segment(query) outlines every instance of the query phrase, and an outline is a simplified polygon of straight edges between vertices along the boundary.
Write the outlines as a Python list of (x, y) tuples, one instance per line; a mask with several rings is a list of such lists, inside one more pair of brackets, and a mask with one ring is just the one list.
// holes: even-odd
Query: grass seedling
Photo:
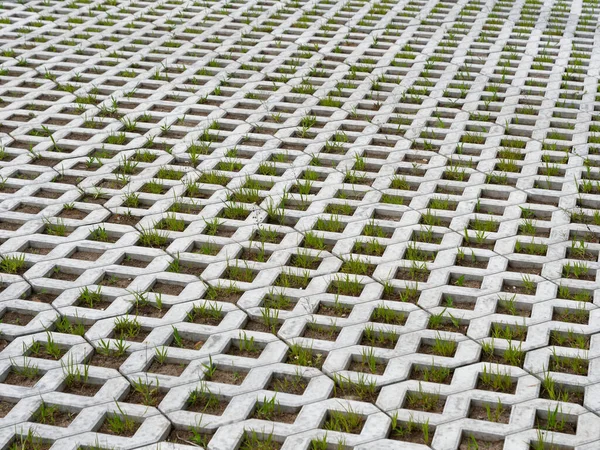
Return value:
[(294, 364), (302, 366), (311, 367), (315, 367), (319, 368), (322, 364), (323, 356), (322, 354), (315, 354), (311, 348), (305, 348), (298, 344), (292, 344), (289, 349), (287, 359), (290, 364)]
[(158, 230), (152, 229), (146, 229), (142, 228), (139, 235), (139, 240), (138, 242), (141, 246), (155, 248), (160, 248), (166, 246), (168, 242), (168, 238), (166, 234)]
[(67, 316), (61, 316), (57, 321), (55, 325), (57, 331), (61, 333), (72, 334), (82, 336), (85, 334), (85, 327), (83, 323), (77, 323), (71, 322)]
[(108, 429), (117, 435), (130, 435), (135, 431), (136, 427), (136, 423), (125, 413), (123, 411), (120, 405), (116, 402), (117, 408), (119, 413), (115, 412), (109, 414), (106, 418), (106, 422)]
[(482, 387), (487, 390), (491, 390), (497, 392), (511, 393), (513, 382), (508, 372), (501, 372), (499, 365), (495, 371), (492, 370), (491, 365), (484, 365), (483, 370), (480, 374), (479, 380)]
[(483, 406), (486, 412), (486, 416), (488, 421), (497, 423), (500, 422), (502, 416), (505, 410), (499, 398), (493, 409), (492, 405), (486, 402)]
[(346, 411), (329, 410), (327, 414), (327, 418), (324, 425), (324, 429), (334, 431), (358, 434), (362, 428), (365, 420), (362, 416), (354, 411), (349, 407)]
[(453, 356), (455, 352), (457, 347), (457, 341), (446, 340), (442, 339), (439, 333), (436, 337), (434, 342), (432, 346), (432, 352), (437, 355), (442, 356), (449, 357)]
[(439, 393), (432, 393), (424, 391), (420, 382), (418, 391), (410, 391), (406, 394), (405, 403), (405, 408), (429, 412), (433, 412), (437, 409), (441, 399)]
[(87, 307), (92, 308), (98, 303), (102, 301), (101, 288), (99, 285), (95, 290), (92, 290), (87, 286), (81, 289), (80, 288), (80, 293), (78, 301), (86, 305)]
[(376, 381), (363, 374), (359, 374), (355, 383), (349, 378), (335, 373), (333, 377), (334, 385), (334, 394), (343, 397), (349, 396), (352, 400), (356, 397), (363, 401), (375, 401), (377, 396), (377, 386)]
[(16, 274), (20, 273), (25, 266), (25, 255), (12, 255), (8, 256), (0, 256), (0, 272), (11, 274)]
[(123, 317), (119, 317), (115, 319), (113, 332), (117, 337), (119, 339), (129, 339), (133, 338), (138, 335), (141, 330), (141, 326), (137, 319), (138, 318)]
[(265, 436), (262, 436), (254, 430), (249, 431), (245, 431), (244, 436), (240, 445), (239, 450), (276, 450), (280, 448), (280, 444), (276, 442), (272, 433)]
[(424, 444), (429, 445), (431, 438), (431, 430), (428, 419), (423, 423), (415, 422), (411, 414), (407, 422), (400, 422), (398, 419), (398, 415), (396, 412), (391, 418), (391, 436), (398, 439), (403, 440), (403, 438), (407, 438), (415, 433), (419, 431), (422, 433), (422, 437)]
[(209, 321), (220, 322), (222, 315), (222, 306), (217, 303), (213, 303), (205, 301), (203, 304), (194, 304), (191, 311), (187, 313), (187, 321), (193, 322), (197, 319), (208, 319)]
[(373, 311), (371, 318), (372, 321), (377, 322), (396, 325), (403, 325), (406, 320), (406, 316), (403, 312), (394, 310), (386, 305), (381, 306), (377, 306)]
[(269, 399), (265, 396), (262, 402), (257, 403), (255, 413), (256, 418), (263, 420), (267, 420), (272, 421), (277, 414), (280, 410), (279, 402), (276, 401), (276, 396), (274, 396)]
[(142, 404), (146, 406), (158, 406), (159, 382), (158, 377), (155, 384), (144, 382), (140, 377), (136, 380), (131, 380), (131, 384), (133, 388), (136, 393), (140, 394)]
[(18, 365), (11, 359), (11, 371), (16, 374), (29, 380), (34, 380), (40, 375), (40, 371), (38, 366), (33, 365), (30, 358), (23, 358), (23, 365)]

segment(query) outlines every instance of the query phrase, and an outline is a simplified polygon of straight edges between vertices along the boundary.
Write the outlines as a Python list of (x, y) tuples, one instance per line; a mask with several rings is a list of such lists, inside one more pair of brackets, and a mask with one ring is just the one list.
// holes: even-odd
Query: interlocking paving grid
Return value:
[(597, 277), (600, 248), (600, 137), (598, 1), (481, 0), (395, 0), (47, 1), (3, 2), (0, 11), (0, 315), (0, 448), (5, 449), (277, 449), (596, 450), (600, 448), (600, 319)]

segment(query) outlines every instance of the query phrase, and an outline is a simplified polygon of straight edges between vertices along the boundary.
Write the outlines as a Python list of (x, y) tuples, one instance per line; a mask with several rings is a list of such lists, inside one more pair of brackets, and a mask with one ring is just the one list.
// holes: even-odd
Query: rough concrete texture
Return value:
[(25, 1), (0, 3), (0, 449), (288, 450), (502, 450), (600, 450), (600, 320), (598, 280), (600, 245), (600, 48), (598, 0), (156, 0)]

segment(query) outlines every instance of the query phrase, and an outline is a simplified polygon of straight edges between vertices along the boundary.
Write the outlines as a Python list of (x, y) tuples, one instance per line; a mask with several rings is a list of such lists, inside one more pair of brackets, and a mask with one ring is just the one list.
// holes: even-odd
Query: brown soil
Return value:
[(0, 229), (10, 231), (14, 231), (18, 230), (21, 226), (22, 225), (21, 223), (17, 223), (4, 221), (0, 221)]
[(298, 395), (302, 395), (306, 389), (308, 382), (304, 379), (297, 380), (293, 377), (282, 375), (275, 374), (271, 379), (265, 389), (277, 392), (284, 392), (290, 394)]
[(105, 355), (98, 353), (94, 353), (94, 354), (90, 362), (91, 365), (95, 366), (108, 368), (117, 369), (124, 363), (128, 356), (111, 356)]
[(198, 350), (201, 349), (205, 342), (201, 340), (195, 341), (197, 340), (193, 340), (182, 338), (182, 345), (180, 346), (175, 345), (175, 341), (172, 341), (170, 345), (174, 347), (178, 347), (181, 348)]
[[(123, 336), (124, 339), (134, 342), (143, 342), (150, 333), (150, 331), (147, 331), (142, 329), (134, 336)], [(116, 336), (117, 339), (120, 336)]]
[(193, 323), (207, 325), (214, 326), (218, 326), (222, 320), (222, 317), (218, 318), (208, 317), (204, 317), (196, 314), (191, 321)]
[(331, 328), (323, 326), (312, 326), (306, 328), (302, 336), (310, 339), (325, 340), (335, 342), (339, 334), (339, 330), (332, 330)]
[(531, 310), (522, 308), (519, 308), (518, 304), (515, 309), (515, 314), (514, 314), (510, 311), (508, 309), (502, 302), (498, 302), (496, 309), (496, 313), (499, 314), (514, 315), (522, 317), (531, 317)]
[(207, 401), (202, 399), (193, 404), (189, 403), (186, 408), (187, 411), (198, 412), (198, 413), (221, 416), (225, 410), (230, 402), (223, 400), (219, 399), (218, 403), (209, 405)]
[(123, 266), (140, 268), (144, 268), (148, 266), (149, 265), (149, 261), (144, 260), (126, 256), (119, 264), (119, 265)]
[(89, 213), (76, 209), (65, 209), (61, 211), (61, 212), (57, 217), (63, 218), (64, 219), (68, 218), (69, 219), (81, 220), (85, 218), (88, 214)]
[(140, 218), (136, 216), (129, 215), (125, 215), (113, 214), (108, 218), (107, 223), (112, 223), (124, 225), (128, 225), (133, 226), (137, 224)]
[(241, 385), (248, 373), (244, 372), (235, 372), (221, 369), (217, 369), (209, 380), (209, 381), (219, 383), (234, 385)]
[(31, 292), (25, 297), (21, 297), (25, 300), (28, 300), (36, 302), (44, 303), (49, 304), (47, 303), (51, 303), (58, 297), (56, 296), (58, 295), (45, 292)]
[(112, 303), (103, 299), (102, 300), (95, 302), (92, 307), (90, 305), (80, 301), (77, 302), (76, 305), (83, 308), (86, 308), (103, 311), (107, 309)]
[(269, 257), (273, 253), (265, 251), (263, 255), (259, 251), (255, 250), (244, 249), (237, 259), (248, 261), (268, 262)]
[(231, 237), (235, 233), (236, 229), (229, 227), (221, 225), (217, 228), (216, 235), (216, 236), (225, 237)]
[(255, 359), (259, 357), (260, 356), (262, 352), (262, 348), (258, 348), (258, 349), (254, 351), (242, 350), (238, 347), (235, 345), (231, 345), (227, 351), (224, 353), (226, 354), (235, 356), (251, 358)]
[(122, 277), (112, 275), (105, 273), (103, 278), (98, 284), (102, 286), (107, 286), (112, 287), (123, 288), (123, 289), (129, 286), (133, 280), (133, 278), (126, 277), (120, 278)]
[(531, 292), (527, 290), (524, 286), (503, 283), (502, 288), (502, 292), (508, 292), (514, 294), (518, 294), (531, 295), (535, 294), (535, 292)]
[[(74, 420), (78, 413), (70, 412), (66, 411), (56, 410), (44, 423), (48, 425), (60, 427), (68, 427), (73, 420)], [(41, 423), (38, 418), (34, 418), (33, 421), (39, 423)]]
[(4, 384), (17, 385), (25, 387), (32, 387), (42, 378), (42, 374), (39, 374), (33, 377), (26, 377), (11, 370), (10, 372), (3, 382)]
[(449, 282), (449, 284), (461, 287), (471, 288), (478, 289), (480, 288), (482, 283), (481, 280), (465, 279), (463, 281), (459, 281), (460, 277), (460, 275), (455, 274), (451, 274)]
[(561, 413), (559, 412), (557, 419), (562, 426), (556, 427), (558, 426), (549, 427), (548, 421), (539, 417), (536, 418), (536, 428), (543, 430), (546, 430), (563, 433), (575, 435), (576, 434), (577, 424), (572, 422), (566, 421), (562, 422)]
[(370, 392), (360, 393), (355, 389), (351, 386), (345, 385), (336, 385), (333, 392), (333, 397), (343, 399), (355, 401), (361, 401), (366, 402), (375, 403), (379, 395), (379, 391), (374, 392)]
[(378, 363), (375, 366), (375, 370), (376, 371), (372, 372), (368, 364), (364, 363), (360, 361), (352, 361), (349, 366), (347, 370), (363, 373), (381, 375), (384, 373), (387, 366), (386, 364)]
[(79, 276), (79, 274), (72, 273), (61, 271), (53, 271), (51, 274), (50, 278), (56, 279), (64, 281), (75, 281)]
[(458, 258), (455, 262), (455, 266), (474, 268), (487, 268), (488, 264), (488, 259), (482, 260), (477, 260), (473, 261), (471, 258), (467, 257), (464, 258), (459, 260)]
[(368, 340), (363, 334), (363, 336), (359, 344), (365, 346), (382, 348), (391, 349), (395, 348), (397, 342), (397, 338), (385, 337), (378, 336), (372, 340)]
[(473, 450), (471, 449), (476, 448), (479, 450), (504, 450), (504, 440), (494, 441), (484, 441), (480, 439), (476, 439), (477, 447), (474, 447), (473, 441), (468, 435), (463, 438), (461, 442), (458, 450)]
[(0, 417), (4, 418), (12, 409), (15, 405), (15, 404), (10, 402), (4, 401), (0, 401)]
[(517, 264), (513, 262), (509, 262), (507, 266), (507, 271), (513, 272), (524, 273), (530, 274), (541, 275), (541, 267), (534, 266), (530, 265), (521, 264)]
[[(24, 253), (46, 255), (51, 252), (54, 248), (55, 247), (36, 247), (30, 246), (23, 250)], [(1, 225), (0, 223), (0, 227), (1, 229)]]
[(395, 279), (409, 280), (421, 282), (425, 282), (428, 280), (430, 271), (424, 270), (416, 270), (411, 274), (409, 270), (404, 268), (399, 268), (396, 273)]
[[(425, 441), (422, 426), (418, 424), (409, 432), (407, 431), (401, 434), (392, 429), (392, 431), (389, 436), (389, 439), (394, 440), (413, 443), (425, 445), (429, 444)], [(432, 430), (430, 427), (429, 434), (429, 441), (430, 443), (433, 436)]]
[(97, 187), (104, 189), (113, 189), (117, 190), (122, 188), (127, 184), (116, 180), (104, 180), (97, 185)]
[(432, 329), (438, 331), (442, 331), (458, 333), (466, 334), (468, 328), (468, 324), (461, 324), (455, 325), (450, 321), (442, 323), (434, 327), (428, 324), (428, 329)]
[[(492, 422), (505, 424), (509, 423), (511, 411), (511, 407), (505, 407), (496, 419), (495, 415), (495, 411), (496, 405), (494, 404), (489, 405), (490, 409), (490, 413), (493, 419)], [(478, 406), (472, 405), (470, 408), (468, 418), (477, 420), (490, 421), (488, 417), (486, 408), (482, 406)]]
[(213, 299), (216, 301), (231, 303), (236, 303), (241, 297), (243, 293), (244, 292), (240, 292), (230, 291), (229, 290), (225, 292), (219, 290), (217, 297)]
[(29, 214), (36, 214), (40, 212), (43, 208), (35, 205), (21, 204), (20, 205), (12, 211), (22, 213)]
[(281, 328), (281, 324), (275, 324), (274, 329), (270, 327), (263, 323), (256, 320), (250, 320), (245, 324), (244, 329), (250, 331), (255, 331), (269, 333), (277, 332)]
[(86, 195), (79, 200), (85, 203), (87, 203), (100, 205), (104, 205), (108, 200), (107, 198), (102, 197), (98, 197), (91, 195)]
[(457, 309), (470, 310), (474, 310), (476, 303), (474, 302), (453, 300), (451, 304), (445, 299), (443, 299), (440, 305), (445, 307)]
[(79, 184), (84, 178), (83, 177), (68, 175), (64, 175), (66, 176), (60, 176), (54, 179), (53, 182), (66, 184), (75, 185)]
[(106, 434), (127, 437), (132, 437), (142, 424), (135, 422), (133, 429), (127, 432), (125, 432), (121, 434), (117, 434), (110, 429), (107, 422), (106, 419), (98, 431), (97, 429), (97, 433), (102, 433)]
[(166, 314), (169, 309), (164, 307), (160, 309), (150, 304), (142, 305), (137, 305), (136, 303), (135, 307), (134, 312), (136, 316), (140, 316), (156, 318), (162, 318)]
[(85, 396), (89, 397), (93, 397), (102, 387), (102, 385), (89, 383), (84, 383), (75, 381), (70, 384), (65, 386), (62, 392), (72, 394)]
[(53, 199), (57, 199), (63, 195), (63, 192), (52, 191), (44, 189), (40, 189), (33, 197), (40, 198)]
[(202, 433), (195, 434), (190, 431), (184, 430), (178, 430), (174, 429), (171, 432), (166, 441), (168, 442), (180, 444), (186, 444), (194, 446), (198, 445), (197, 440), (193, 438), (199, 434), (202, 443), (208, 444), (213, 435)]
[[(153, 406), (155, 407), (159, 405), (166, 395), (168, 391), (153, 391), (149, 399), (141, 393), (132, 389), (128, 394), (123, 401), (127, 403), (141, 404), (147, 406)], [(154, 386), (149, 389), (154, 389)]]
[(34, 317), (34, 316), (28, 314), (24, 314), (14, 311), (10, 311), (5, 312), (1, 318), (1, 323), (23, 326), (27, 325)]
[(71, 169), (76, 170), (94, 172), (100, 167), (98, 164), (94, 164), (89, 166), (88, 165), (87, 163), (81, 162), (82, 163), (78, 163)]
[(76, 251), (68, 257), (71, 259), (83, 260), (90, 261), (96, 261), (103, 253), (94, 252), (86, 251)]
[(200, 276), (206, 267), (206, 265), (196, 265), (198, 266), (180, 264), (177, 273), (190, 275), (198, 277), (200, 277)]
[(177, 296), (183, 291), (184, 287), (179, 285), (174, 284), (164, 283), (159, 281), (155, 283), (152, 287), (151, 292), (169, 295)]
[(348, 307), (344, 306), (340, 307), (334, 307), (328, 306), (322, 303), (320, 303), (318, 308), (316, 314), (334, 317), (340, 317), (344, 318), (349, 316), (352, 310), (352, 307)]
[(472, 242), (470, 243), (466, 243), (463, 245), (467, 248), (471, 248), (484, 249), (493, 250), (495, 243), (478, 243)]
[(39, 351), (36, 353), (31, 353), (29, 356), (36, 358), (44, 359), (49, 360), (57, 360), (61, 358), (66, 352), (68, 350), (60, 349), (60, 354), (56, 357), (55, 357), (49, 353), (47, 351), (44, 347), (41, 347)]
[(276, 411), (268, 417), (263, 417), (255, 411), (254, 412), (251, 418), (270, 421), (275, 422), (280, 422), (284, 423), (293, 424), (298, 416), (298, 413), (287, 413), (279, 411), (276, 407)]
[(186, 364), (165, 363), (161, 364), (157, 361), (153, 361), (151, 365), (147, 370), (147, 372), (152, 373), (177, 377), (181, 375), (187, 366)]

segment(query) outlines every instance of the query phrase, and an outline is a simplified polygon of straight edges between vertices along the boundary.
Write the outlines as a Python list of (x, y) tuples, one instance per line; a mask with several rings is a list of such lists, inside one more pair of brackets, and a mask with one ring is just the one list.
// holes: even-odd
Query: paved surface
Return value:
[(600, 134), (598, 1), (252, 0), (206, 1), (47, 1), (3, 2), (0, 11), (0, 149), (0, 449), (275, 449), (596, 450), (600, 448), (600, 388), (598, 284), (600, 241)]

